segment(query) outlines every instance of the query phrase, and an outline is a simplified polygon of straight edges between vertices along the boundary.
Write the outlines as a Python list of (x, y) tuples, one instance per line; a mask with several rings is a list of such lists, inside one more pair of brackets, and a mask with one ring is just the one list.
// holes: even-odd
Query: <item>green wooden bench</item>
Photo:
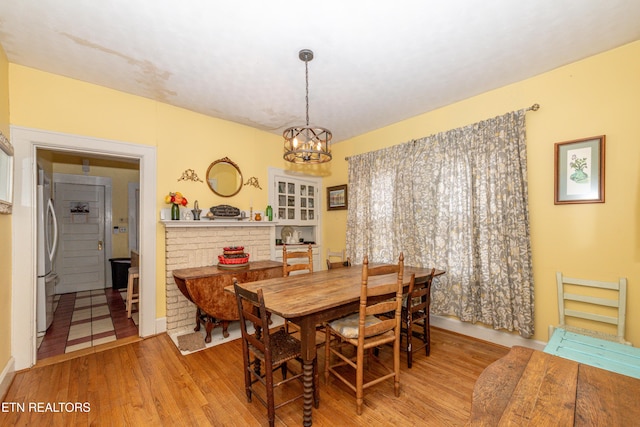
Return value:
[(640, 378), (640, 348), (611, 341), (571, 332), (561, 328), (556, 328), (543, 352), (578, 362), (632, 377)]

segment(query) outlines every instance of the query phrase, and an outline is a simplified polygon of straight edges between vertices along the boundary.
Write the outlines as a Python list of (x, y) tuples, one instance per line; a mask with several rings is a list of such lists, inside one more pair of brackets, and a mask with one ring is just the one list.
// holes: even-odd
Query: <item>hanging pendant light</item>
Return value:
[(328, 130), (324, 128), (309, 126), (309, 103), (308, 62), (313, 59), (313, 52), (308, 49), (304, 49), (299, 52), (299, 59), (305, 62), (306, 99), (306, 126), (291, 127), (286, 129), (283, 133), (284, 141), (284, 153), (283, 158), (289, 162), (303, 164), (311, 164), (322, 163), (330, 161), (332, 157), (330, 150), (330, 142), (333, 134)]

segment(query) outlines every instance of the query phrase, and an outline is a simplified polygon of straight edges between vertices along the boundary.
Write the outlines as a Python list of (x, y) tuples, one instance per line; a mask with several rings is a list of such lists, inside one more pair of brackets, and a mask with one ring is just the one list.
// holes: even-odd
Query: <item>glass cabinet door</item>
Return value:
[(291, 178), (276, 177), (276, 183), (275, 188), (277, 193), (275, 198), (276, 202), (275, 212), (277, 213), (277, 221), (284, 223), (296, 223), (300, 224), (309, 223), (315, 223), (318, 216), (316, 211), (318, 204), (318, 187), (303, 180), (299, 180)]
[(302, 184), (300, 187), (300, 216), (303, 221), (311, 221), (315, 219), (315, 185)]

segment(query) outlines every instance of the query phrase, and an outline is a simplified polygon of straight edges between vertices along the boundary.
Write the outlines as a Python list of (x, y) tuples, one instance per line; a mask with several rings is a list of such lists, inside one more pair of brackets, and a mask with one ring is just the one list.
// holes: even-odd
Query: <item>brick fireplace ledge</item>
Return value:
[(232, 220), (212, 220), (206, 219), (204, 220), (163, 220), (159, 221), (167, 228), (178, 227), (274, 227), (279, 223), (272, 221), (273, 222), (265, 221), (252, 221), (244, 220), (246, 221)]

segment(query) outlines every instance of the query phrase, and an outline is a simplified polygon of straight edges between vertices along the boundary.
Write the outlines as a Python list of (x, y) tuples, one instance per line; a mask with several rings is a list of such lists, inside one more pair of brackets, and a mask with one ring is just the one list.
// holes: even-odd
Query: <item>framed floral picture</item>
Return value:
[(348, 206), (347, 185), (338, 185), (340, 186), (327, 187), (327, 210), (345, 210)]
[(555, 144), (555, 204), (600, 203), (604, 203), (605, 184), (605, 135), (564, 142)]

